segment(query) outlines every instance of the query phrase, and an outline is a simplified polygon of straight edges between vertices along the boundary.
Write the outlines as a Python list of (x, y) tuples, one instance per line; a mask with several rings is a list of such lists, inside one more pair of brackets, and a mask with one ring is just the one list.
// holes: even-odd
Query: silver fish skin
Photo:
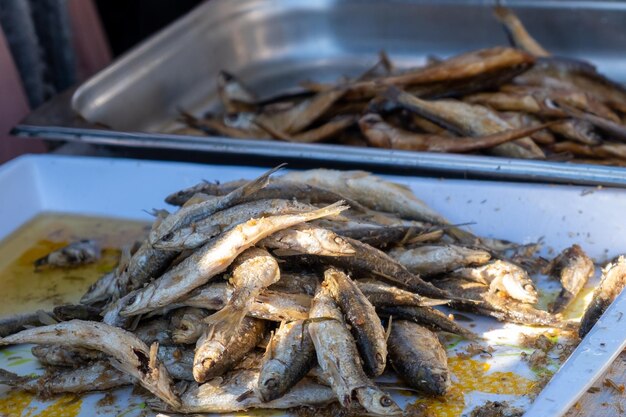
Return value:
[(538, 300), (538, 294), (535, 286), (532, 280), (524, 269), (512, 263), (500, 260), (498, 260), (482, 266), (471, 268), (463, 268), (453, 271), (450, 276), (457, 277), (489, 285), (491, 293), (500, 291), (512, 298), (525, 303), (535, 304)]
[(563, 311), (574, 299), (587, 282), (595, 273), (595, 267), (592, 260), (587, 256), (580, 246), (575, 244), (562, 252), (553, 260), (549, 264), (544, 272), (549, 274), (561, 282), (562, 288), (554, 303), (550, 307), (550, 312), (555, 313)]
[(265, 218), (253, 219), (239, 225), (216, 240), (208, 243), (165, 274), (150, 284), (135, 292), (125, 301), (129, 304), (122, 310), (122, 315), (135, 315), (145, 313), (164, 306), (184, 297), (192, 290), (204, 284), (228, 267), (238, 255), (264, 238), (278, 231), (300, 223), (331, 215), (338, 214), (347, 208), (340, 201), (327, 207), (306, 213), (289, 215), (270, 216)]
[(363, 362), (363, 367), (367, 375), (371, 377), (376, 377), (382, 374), (385, 370), (387, 354), (387, 348), (385, 331), (374, 307), (352, 279), (340, 270), (330, 268), (325, 271), (324, 280), (326, 287), (341, 310), (350, 328)]
[[(270, 290), (265, 290), (257, 296), (248, 314), (251, 317), (277, 322), (299, 320), (307, 318), (310, 305), (311, 297), (304, 294), (299, 294), (287, 293)], [(226, 283), (219, 282), (202, 287), (192, 292), (188, 298), (179, 301), (180, 305), (203, 308), (210, 310), (219, 310), (223, 308), (228, 300), (232, 295), (234, 288)]]
[(308, 378), (304, 378), (283, 396), (269, 402), (265, 402), (254, 392), (258, 378), (258, 370), (238, 370), (228, 374), (223, 378), (217, 378), (201, 385), (193, 384), (181, 395), (182, 405), (179, 409), (172, 409), (161, 402), (153, 399), (148, 400), (148, 404), (153, 410), (166, 412), (171, 411), (185, 413), (227, 413), (239, 411), (244, 411), (257, 408), (268, 409), (288, 409), (303, 406), (321, 406), (333, 402), (335, 398), (333, 391), (328, 387), (317, 383)]
[(155, 248), (166, 250), (176, 250), (193, 249), (203, 245), (213, 238), (252, 218), (265, 217), (271, 215), (301, 213), (314, 210), (318, 207), (296, 201), (283, 199), (264, 199), (243, 203), (215, 213), (208, 217), (189, 226), (178, 229), (154, 244)]
[(241, 321), (250, 310), (255, 299), (261, 291), (280, 279), (280, 271), (277, 260), (265, 250), (257, 247), (252, 247), (241, 253), (233, 263), (232, 275), (229, 281), (234, 288), (232, 295), (222, 309), (203, 320), (210, 328), (209, 332), (216, 336), (220, 340), (227, 340), (234, 335), (234, 331), (239, 328)]
[(445, 395), (451, 386), (450, 374), (447, 364), (447, 355), (436, 334), (429, 330), (410, 321), (399, 320), (392, 323), (388, 343), (391, 364), (400, 377), (412, 387), (427, 394), (440, 396)]
[(8, 385), (20, 390), (36, 394), (44, 399), (57, 394), (71, 393), (78, 394), (96, 391), (104, 391), (132, 384), (136, 381), (129, 375), (114, 368), (106, 362), (100, 361), (74, 369), (68, 368), (59, 368), (50, 369), (42, 377), (26, 376), (19, 376), (13, 373), (0, 369), (0, 384)]
[(384, 306), (406, 306), (421, 307), (443, 305), (447, 304), (449, 300), (434, 299), (423, 297), (419, 295), (381, 282), (373, 281), (357, 281), (356, 284), (361, 291), (375, 307)]
[(98, 243), (94, 240), (84, 239), (70, 244), (64, 247), (54, 251), (45, 256), (35, 260), (34, 264), (37, 269), (45, 266), (63, 268), (79, 266), (95, 262), (100, 259), (101, 253), (101, 249)]
[(446, 219), (417, 198), (408, 187), (388, 181), (364, 171), (343, 171), (324, 169), (315, 169), (306, 171), (293, 171), (274, 179), (275, 182), (301, 182), (330, 190), (338, 194), (357, 201), (370, 209), (393, 213), (403, 218), (440, 224), (447, 224)]
[(310, 312), (310, 322), (308, 326), (309, 333), (314, 343), (318, 363), (331, 383), (331, 387), (340, 403), (345, 407), (350, 406), (353, 396), (357, 398), (358, 402), (370, 413), (381, 415), (392, 415), (401, 414), (401, 410), (389, 395), (378, 389), (372, 380), (367, 377), (360, 363), (358, 350), (350, 332), (347, 328), (340, 309), (334, 301), (328, 289), (322, 284), (315, 295)]
[(472, 265), (480, 265), (484, 264), (490, 260), (491, 256), (488, 252), (482, 250), (478, 250), (450, 244), (448, 245), (426, 245), (408, 249), (402, 248), (395, 248), (389, 251), (388, 255), (402, 264), (411, 272), (422, 275), (433, 275), (451, 271), (455, 269)]
[(278, 256), (300, 255), (304, 254), (324, 256), (343, 256), (354, 255), (355, 251), (347, 241), (332, 231), (326, 229), (306, 224), (304, 225), (298, 225), (277, 232), (259, 242), (259, 246), (270, 249)]
[(228, 208), (241, 202), (242, 198), (257, 191), (266, 186), (269, 182), (269, 177), (275, 172), (284, 166), (284, 164), (271, 169), (260, 176), (237, 188), (226, 195), (199, 203), (183, 207), (178, 211), (167, 217), (155, 228), (150, 233), (148, 239), (151, 245), (154, 245), (165, 237), (179, 229), (197, 222), (217, 212)]
[(257, 390), (263, 401), (267, 402), (279, 398), (287, 392), (309, 372), (316, 362), (315, 348), (303, 320), (288, 322), (283, 322), (273, 335), (266, 349), (258, 380)]
[(257, 319), (245, 317), (241, 322), (237, 328), (227, 334), (221, 333), (212, 334), (210, 325), (197, 342), (194, 359), (193, 370), (194, 379), (200, 383), (208, 381), (210, 379), (221, 375), (232, 368), (249, 352), (260, 342), (264, 335), (266, 327), (264, 321)]
[(582, 338), (587, 334), (610, 305), (621, 292), (626, 285), (626, 260), (622, 255), (616, 260), (603, 268), (601, 281), (594, 291), (592, 300), (586, 309), (581, 321), (578, 335)]
[(156, 350), (150, 348), (133, 334), (121, 329), (101, 323), (76, 320), (72, 320), (62, 323), (29, 329), (13, 335), (0, 339), (0, 345), (6, 345), (27, 343), (44, 344), (54, 344), (98, 350), (112, 356), (111, 364), (116, 368), (134, 377), (141, 385), (164, 401), (173, 406), (180, 406), (180, 401), (172, 389), (172, 381), (165, 367), (156, 357)]

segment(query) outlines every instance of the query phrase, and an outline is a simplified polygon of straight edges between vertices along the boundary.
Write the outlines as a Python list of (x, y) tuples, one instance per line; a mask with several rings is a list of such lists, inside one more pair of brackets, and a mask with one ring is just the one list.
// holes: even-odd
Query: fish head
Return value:
[(259, 375), (258, 384), (258, 390), (264, 402), (269, 402), (281, 396), (288, 387), (285, 386), (285, 376), (289, 371), (286, 365), (277, 360), (269, 360), (264, 365)]
[(382, 391), (376, 387), (364, 387), (356, 389), (356, 395), (361, 406), (371, 413), (379, 415), (402, 415), (402, 410), (395, 402), (390, 395)]
[(511, 297), (525, 303), (535, 304), (538, 300), (538, 294), (536, 289), (528, 277), (526, 280), (522, 277), (512, 274), (507, 274), (502, 277), (502, 284), (507, 294)]

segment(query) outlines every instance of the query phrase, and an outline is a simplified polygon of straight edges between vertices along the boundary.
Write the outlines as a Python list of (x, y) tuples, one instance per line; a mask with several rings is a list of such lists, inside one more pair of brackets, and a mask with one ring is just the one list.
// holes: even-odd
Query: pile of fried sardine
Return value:
[(308, 143), (322, 142), (403, 150), (464, 153), (478, 152), (506, 157), (626, 166), (626, 89), (597, 72), (594, 66), (581, 60), (552, 56), (527, 33), (519, 19), (508, 9), (497, 7), (495, 13), (507, 32), (515, 47), (495, 47), (466, 53), (447, 59), (432, 59), (423, 67), (398, 70), (383, 52), (377, 65), (355, 78), (341, 80), (333, 84), (305, 82), (295, 89), (261, 99), (232, 74), (223, 72), (217, 77), (218, 90), (223, 110), (199, 117), (183, 112), (181, 121), (187, 126), (172, 133), (222, 136), (243, 139), (275, 139), (289, 142)]
[[(361, 171), (308, 170), (272, 176), (277, 167), (255, 179), (218, 183), (204, 182), (166, 197), (167, 202), (181, 207), (176, 211), (154, 210), (156, 218), (146, 240), (124, 250), (118, 267), (93, 284), (77, 305), (60, 306), (50, 313), (38, 312), (0, 321), (1, 345), (35, 343), (32, 353), (47, 369), (43, 376), (20, 376), (1, 370), (0, 382), (43, 395), (97, 391), (136, 383), (155, 395), (147, 402), (155, 410), (179, 413), (219, 413), (256, 408), (279, 409), (320, 406), (333, 403), (369, 415), (397, 415), (403, 411), (375, 381), (390, 365), (409, 388), (427, 395), (445, 396), (452, 384), (445, 351), (437, 336), (440, 331), (471, 339), (478, 337), (436, 306), (471, 312), (514, 323), (576, 330), (578, 323), (562, 319), (560, 314), (594, 273), (594, 264), (577, 244), (542, 264), (530, 249), (494, 239), (481, 238), (449, 222), (418, 199), (408, 188)], [(623, 286), (626, 264), (622, 258), (609, 265), (581, 327), (587, 331)], [(37, 268), (64, 267), (91, 261), (97, 256), (93, 241), (82, 240), (36, 261)], [(534, 308), (538, 295), (532, 276), (539, 269), (561, 281), (563, 289), (549, 311)]]

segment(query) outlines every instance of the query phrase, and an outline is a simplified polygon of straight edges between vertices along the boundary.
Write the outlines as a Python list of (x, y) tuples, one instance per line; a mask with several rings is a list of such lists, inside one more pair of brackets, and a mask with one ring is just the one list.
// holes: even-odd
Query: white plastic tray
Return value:
[[(455, 223), (474, 222), (473, 230), (479, 234), (526, 243), (544, 239), (546, 252), (552, 249), (557, 252), (574, 243), (580, 244), (599, 263), (626, 251), (623, 215), (626, 211), (626, 190), (572, 186), (402, 177), (387, 178), (410, 186), (417, 195)], [(40, 156), (23, 156), (0, 167), (0, 240), (35, 215), (44, 211), (110, 216), (141, 220), (151, 219), (143, 210), (164, 206), (163, 197), (174, 190), (197, 183), (200, 179), (225, 181), (242, 178), (251, 178), (262, 172), (261, 168), (215, 166), (82, 157)], [(525, 328), (481, 318), (475, 330), (483, 333), (493, 345), (501, 345), (487, 362), (492, 366), (488, 373), (510, 371), (530, 379), (536, 377), (520, 359), (518, 348), (512, 346), (519, 332), (530, 332)], [(99, 416), (113, 416), (134, 407), (126, 416), (139, 415), (142, 411), (140, 397), (129, 396), (130, 388), (116, 395), (116, 407), (99, 410)], [(528, 398), (475, 392), (466, 397), (465, 411), (486, 400), (492, 398), (511, 400), (517, 405), (527, 407)], [(83, 398), (81, 416), (93, 415), (95, 404), (104, 394), (93, 394)], [(36, 366), (32, 363), (10, 369), (19, 373), (32, 373)], [(34, 403), (32, 409), (42, 409), (47, 403)], [(402, 405), (413, 399), (405, 396), (399, 396)], [(0, 355), (0, 368), (7, 366), (5, 357)], [(6, 388), (0, 385), (0, 398)]]

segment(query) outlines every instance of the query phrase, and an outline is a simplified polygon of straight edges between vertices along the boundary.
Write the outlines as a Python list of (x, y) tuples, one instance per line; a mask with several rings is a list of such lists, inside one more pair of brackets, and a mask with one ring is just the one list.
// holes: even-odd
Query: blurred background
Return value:
[(1, 0), (0, 8), (0, 163), (26, 152), (46, 152), (46, 147), (42, 142), (19, 140), (9, 135), (10, 129), (32, 109), (36, 108), (56, 94), (87, 78), (104, 67), (113, 59), (144, 39), (195, 7), (202, 0)]

